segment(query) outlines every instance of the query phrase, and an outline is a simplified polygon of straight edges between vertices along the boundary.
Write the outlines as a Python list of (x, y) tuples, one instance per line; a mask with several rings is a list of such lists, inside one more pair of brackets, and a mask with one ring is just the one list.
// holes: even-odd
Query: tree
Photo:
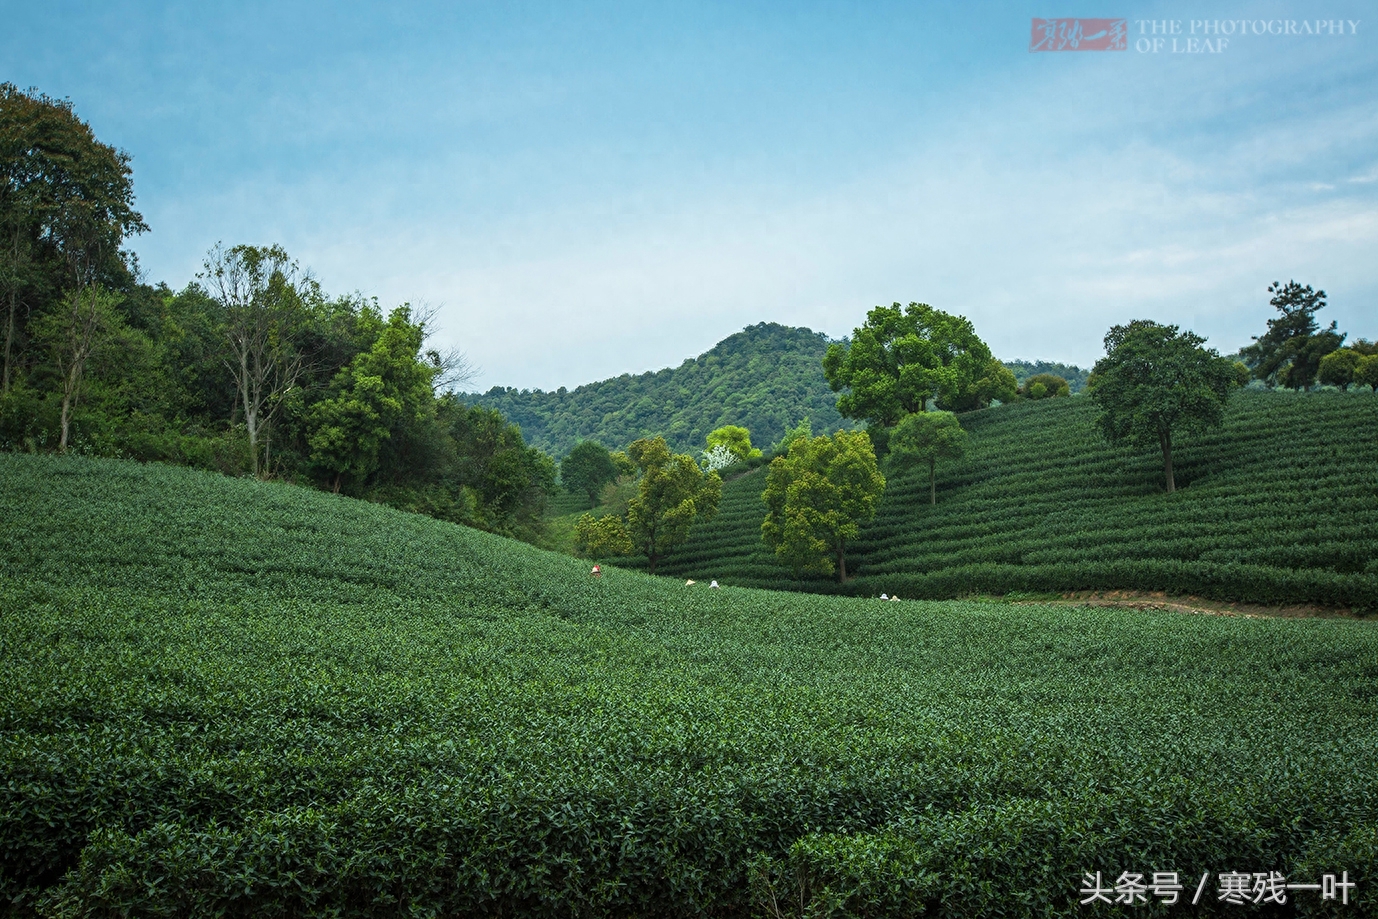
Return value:
[(1378, 354), (1370, 354), (1363, 357), (1357, 362), (1353, 376), (1353, 382), (1360, 385), (1368, 385), (1374, 393), (1378, 393)]
[(1189, 331), (1180, 333), (1177, 327), (1137, 319), (1124, 326), (1113, 326), (1105, 337), (1106, 355), (1095, 364), (1091, 393), (1101, 410), (1098, 422), (1104, 436), (1111, 442), (1129, 442), (1137, 445), (1158, 444), (1162, 453), (1167, 493), (1175, 492), (1172, 458), (1173, 434), (1187, 431), (1209, 429), (1222, 423), (1226, 400), (1238, 382), (1233, 362), (1202, 346), (1206, 340)]
[(745, 427), (736, 425), (727, 425), (715, 429), (706, 436), (706, 442), (710, 451), (719, 446), (726, 448), (738, 462), (744, 462), (750, 459), (760, 457), (763, 452), (752, 447), (749, 430)]
[(595, 518), (592, 514), (584, 513), (576, 522), (574, 529), (575, 541), (580, 550), (590, 557), (599, 558), (626, 556), (633, 553), (634, 547), (625, 524), (619, 516), (607, 515)]
[(1322, 331), (1314, 315), (1326, 305), (1326, 293), (1290, 280), (1286, 285), (1275, 282), (1268, 287), (1268, 292), (1274, 294), (1270, 302), (1282, 315), (1267, 322), (1268, 329), (1264, 336), (1254, 336), (1254, 344), (1246, 346), (1240, 352), (1255, 377), (1271, 386), (1280, 384), (1299, 391), (1315, 383), (1322, 358), (1342, 345), (1345, 335), (1337, 332), (1335, 321)]
[(269, 427), (286, 394), (296, 385), (305, 368), (304, 357), (294, 340), (306, 321), (305, 301), (316, 285), (308, 275), (304, 275), (280, 246), (263, 247), (240, 245), (227, 249), (218, 244), (206, 258), (203, 275), (221, 309), (231, 354), (227, 363), (233, 375), (244, 413), (253, 474), (260, 474), (259, 440), (262, 433)]
[(48, 302), (60, 304), (66, 293), (93, 283), (120, 287), (130, 278), (119, 249), (124, 237), (148, 229), (134, 207), (129, 155), (97, 141), (89, 126), (76, 116), (70, 103), (0, 82), (0, 298), (3, 308), (3, 356), (0, 360), (0, 393), (7, 392), (15, 380), (17, 351), (24, 334), (21, 312), (28, 313)]
[(65, 452), (69, 444), (69, 435), (72, 413), (80, 398), (89, 359), (102, 338), (115, 331), (122, 324), (113, 309), (117, 297), (98, 285), (94, 284), (72, 290), (64, 298), (62, 308), (46, 314), (35, 323), (34, 336), (47, 346), (60, 379), (61, 395), (59, 451)]
[(714, 472), (704, 473), (691, 456), (671, 453), (662, 436), (634, 441), (627, 452), (640, 471), (637, 494), (629, 501), (626, 526), (629, 537), (637, 550), (647, 556), (650, 572), (654, 574), (658, 563), (671, 549), (684, 541), (697, 520), (711, 518), (716, 512), (721, 495), (722, 479)]
[(1022, 395), (1029, 399), (1035, 400), (1045, 398), (1070, 396), (1070, 387), (1068, 381), (1060, 376), (1045, 373), (1029, 377), (1021, 388)]
[(421, 360), (420, 353), (426, 335), (423, 324), (411, 322), (410, 309), (405, 305), (394, 310), (368, 350), (360, 353), (337, 374), (331, 386), (331, 395), (310, 409), (308, 424), (311, 463), (333, 476), (333, 490), (338, 492), (346, 474), (360, 484), (378, 467), (380, 450), (402, 424), (421, 422), (434, 413), (432, 381), (440, 370), (434, 363)]
[(860, 525), (873, 517), (886, 480), (878, 469), (873, 445), (865, 432), (841, 430), (830, 437), (798, 438), (791, 445), (787, 455), (774, 458), (768, 469), (766, 486), (762, 498), (768, 509), (762, 528), (763, 541), (775, 551), (778, 559), (798, 572), (836, 573), (840, 584), (847, 581), (846, 543), (859, 535)]
[(888, 442), (889, 452), (888, 463), (896, 473), (916, 466), (927, 465), (930, 476), (930, 503), (936, 505), (936, 464), (939, 459), (959, 459), (964, 453), (968, 436), (961, 427), (956, 415), (950, 412), (935, 411), (913, 414), (901, 420), (891, 433)]
[(587, 495), (591, 506), (596, 505), (599, 494), (605, 485), (617, 480), (619, 472), (608, 449), (595, 441), (579, 442), (560, 463), (560, 477), (565, 488), (572, 492)]
[(1326, 355), (1320, 362), (1318, 378), (1320, 383), (1336, 386), (1344, 390), (1354, 381), (1354, 372), (1363, 355), (1351, 348), (1340, 348)]
[(926, 304), (910, 303), (906, 308), (895, 302), (891, 307), (878, 306), (871, 310), (864, 325), (856, 329), (849, 345), (830, 344), (823, 361), (825, 375), (833, 391), (848, 390), (838, 399), (837, 407), (842, 416), (863, 420), (880, 427), (891, 427), (907, 414), (924, 411), (931, 398), (942, 408), (964, 410), (988, 404), (992, 398), (1011, 399), (1016, 389), (1012, 372), (996, 361), (967, 318), (947, 314)]

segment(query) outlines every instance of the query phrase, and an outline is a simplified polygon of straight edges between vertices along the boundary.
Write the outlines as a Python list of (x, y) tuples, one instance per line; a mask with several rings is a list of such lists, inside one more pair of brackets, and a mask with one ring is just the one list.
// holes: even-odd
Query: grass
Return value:
[[(0, 890), (14, 915), (620, 915), (818, 915), (1075, 916), (1083, 873), (1178, 871), (1188, 886), (1204, 871), (1280, 871), (1303, 883), (1343, 869), (1359, 881), (1353, 915), (1377, 911), (1378, 630), (1370, 621), (1215, 618), (1118, 609), (983, 602), (887, 602), (735, 588), (712, 591), (618, 569), (592, 580), (583, 562), (441, 522), (306, 489), (110, 460), (0, 455)], [(1319, 914), (1319, 898), (1295, 894), (1301, 915)], [(1198, 914), (1235, 914), (1212, 900)]]

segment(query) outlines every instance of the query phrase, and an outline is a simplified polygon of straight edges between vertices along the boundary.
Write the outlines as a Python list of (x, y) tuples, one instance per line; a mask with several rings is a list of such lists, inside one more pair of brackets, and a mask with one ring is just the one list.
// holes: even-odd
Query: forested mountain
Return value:
[(806, 416), (816, 432), (851, 426), (837, 413), (835, 396), (823, 375), (822, 358), (830, 340), (820, 332), (763, 322), (726, 338), (709, 351), (674, 368), (618, 377), (556, 392), (496, 387), (485, 393), (462, 396), (468, 404), (495, 409), (520, 427), (526, 442), (559, 458), (578, 442), (589, 438), (615, 450), (640, 437), (662, 435), (676, 450), (702, 450), (707, 433), (726, 424), (748, 427), (755, 445), (768, 447)]

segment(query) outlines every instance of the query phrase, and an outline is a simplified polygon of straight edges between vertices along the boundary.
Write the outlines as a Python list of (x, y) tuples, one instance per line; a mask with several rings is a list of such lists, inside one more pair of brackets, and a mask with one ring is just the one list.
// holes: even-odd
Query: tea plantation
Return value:
[[(849, 551), (848, 569), (858, 575), (844, 590), (855, 594), (939, 598), (984, 594), (1112, 589), (1189, 593), (1218, 599), (1269, 604), (1311, 603), (1365, 610), (1378, 610), (1378, 399), (1369, 393), (1244, 391), (1233, 396), (1223, 427), (1208, 434), (1179, 438), (1174, 455), (1179, 492), (1163, 492), (1161, 455), (1155, 450), (1129, 452), (1105, 445), (1094, 426), (1095, 407), (1087, 398), (1054, 399), (1004, 406), (961, 416), (971, 440), (964, 460), (938, 467), (938, 504), (930, 506), (926, 470), (890, 480), (876, 518)], [(727, 483), (719, 515), (660, 565), (663, 573), (753, 586), (837, 590), (824, 578), (794, 582), (761, 542), (763, 471)]]
[[(891, 602), (734, 588), (713, 591), (619, 569), (593, 580), (584, 563), (472, 530), (310, 490), (122, 461), (0, 455), (0, 908), (18, 916), (855, 916), (1378, 915), (1378, 622), (1336, 619), (1250, 619), (984, 602)], [(1219, 872), (1277, 872), (1297, 884), (1348, 871), (1350, 904), (1291, 889), (1285, 906), (1233, 906), (1218, 900)], [(1178, 872), (1184, 903), (1078, 906), (1088, 871), (1112, 888), (1124, 873)], [(977, 487), (976, 465), (944, 481), (946, 490)], [(1186, 498), (1220, 469), (1196, 460)], [(1203, 873), (1212, 872), (1199, 906), (1187, 906)], [(1125, 495), (1148, 500), (1148, 484), (1130, 482)]]

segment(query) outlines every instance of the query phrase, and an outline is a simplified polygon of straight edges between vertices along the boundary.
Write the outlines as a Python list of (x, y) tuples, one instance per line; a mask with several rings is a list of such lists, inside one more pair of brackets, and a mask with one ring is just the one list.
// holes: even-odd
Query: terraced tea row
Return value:
[[(937, 507), (928, 505), (927, 481), (920, 474), (891, 479), (876, 518), (849, 551), (849, 568), (858, 576), (842, 590), (863, 594), (898, 592), (905, 596), (952, 597), (976, 593), (1102, 589), (1163, 590), (1260, 603), (1314, 602), (1362, 609), (1378, 607), (1378, 399), (1367, 393), (1242, 393), (1235, 396), (1222, 429), (1179, 443), (1176, 463), (1179, 494), (1163, 495), (1159, 457), (1109, 448), (1095, 434), (1093, 405), (1078, 398), (1007, 406), (963, 416), (971, 446), (962, 462), (939, 468)], [(660, 569), (668, 574), (759, 586), (839, 590), (823, 578), (794, 582), (759, 544), (761, 473), (727, 483), (721, 519), (706, 525)]]

